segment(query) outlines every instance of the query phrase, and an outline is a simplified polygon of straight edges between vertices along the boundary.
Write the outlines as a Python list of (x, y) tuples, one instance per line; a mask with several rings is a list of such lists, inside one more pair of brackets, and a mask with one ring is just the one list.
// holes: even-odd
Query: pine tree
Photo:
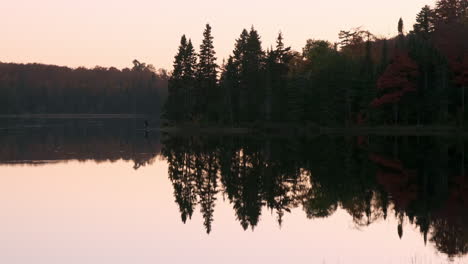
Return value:
[(169, 79), (168, 90), (169, 93), (165, 108), (166, 116), (169, 120), (178, 122), (191, 120), (193, 105), (193, 94), (195, 78), (196, 55), (191, 40), (187, 40), (186, 36), (182, 35), (179, 48), (174, 60), (172, 77)]
[(211, 34), (211, 27), (208, 23), (203, 34), (204, 38), (200, 48), (199, 61), (197, 67), (197, 81), (196, 104), (195, 111), (202, 115), (207, 115), (206, 117), (211, 120), (213, 119), (217, 119), (218, 107), (217, 74), (216, 53), (213, 44), (213, 38)]
[(194, 49), (193, 44), (189, 38), (184, 54), (183, 61), (183, 77), (182, 75), (183, 85), (182, 89), (183, 97), (183, 120), (191, 120), (193, 119), (194, 95), (196, 75), (196, 70), (197, 56)]
[(396, 44), (396, 48), (400, 50), (403, 50), (405, 46), (405, 42), (404, 27), (404, 23), (401, 17), (398, 22), (398, 39)]
[(222, 91), (220, 100), (224, 105), (221, 118), (226, 124), (226, 122), (232, 126), (234, 124), (234, 120), (237, 120), (235, 115), (237, 112), (235, 107), (239, 104), (234, 103), (237, 102), (236, 97), (236, 91), (234, 88), (237, 81), (236, 77), (237, 73), (233, 60), (233, 56), (229, 56), (227, 63), (223, 65), (220, 83), (220, 87)]
[(403, 29), (404, 31), (404, 25), (403, 20), (401, 17), (398, 22), (398, 31), (399, 35), (403, 35), (404, 34)]
[(459, 0), (440, 0), (436, 3), (435, 14), (435, 15), (437, 22), (450, 23), (456, 21), (460, 14), (461, 10)]
[(287, 109), (286, 104), (284, 101), (286, 97), (287, 87), (287, 74), (289, 70), (289, 66), (288, 65), (292, 57), (290, 50), (292, 48), (284, 46), (282, 33), (279, 33), (276, 42), (276, 49), (271, 48), (268, 52), (267, 50), (265, 69), (265, 119), (268, 120), (284, 121), (286, 117), (286, 113)]
[(243, 118), (250, 121), (261, 119), (261, 107), (263, 103), (264, 93), (262, 70), (263, 70), (264, 54), (261, 45), (260, 37), (257, 31), (252, 27), (249, 33), (246, 45), (246, 49), (244, 59), (244, 69), (243, 76), (240, 77), (245, 83), (244, 95), (248, 106), (242, 110), (244, 110), (242, 114)]
[(434, 28), (433, 20), (434, 18), (433, 10), (427, 5), (425, 5), (417, 15), (416, 20), (416, 22), (413, 27), (416, 34), (419, 34), (423, 36), (426, 40), (429, 36), (429, 34), (433, 32)]
[(178, 53), (174, 56), (173, 70), (172, 74), (169, 80), (168, 87), (168, 98), (166, 102), (165, 109), (165, 115), (167, 119), (178, 122), (182, 120), (182, 114), (181, 109), (179, 106), (183, 103), (182, 98), (183, 93), (182, 89), (183, 85), (184, 67), (184, 61), (185, 55), (187, 48), (187, 40), (185, 35), (183, 35), (180, 41), (180, 45), (178, 49)]
[(247, 41), (249, 37), (248, 30), (244, 29), (239, 37), (236, 41), (235, 46), (233, 53), (233, 57), (232, 66), (234, 69), (234, 75), (232, 80), (233, 90), (234, 95), (232, 98), (235, 111), (234, 113), (236, 121), (239, 122), (243, 119), (242, 112), (247, 106), (247, 90), (244, 78), (246, 71), (246, 57), (245, 55), (247, 51)]

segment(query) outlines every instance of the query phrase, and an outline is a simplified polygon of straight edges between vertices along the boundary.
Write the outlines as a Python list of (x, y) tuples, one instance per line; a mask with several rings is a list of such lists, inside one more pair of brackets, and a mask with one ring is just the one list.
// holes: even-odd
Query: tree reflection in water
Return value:
[(244, 229), (253, 229), (258, 226), (263, 206), (276, 213), (278, 224), (282, 223), (284, 214), (295, 208), (302, 208), (309, 219), (330, 217), (340, 206), (348, 213), (357, 227), (367, 226), (378, 220), (387, 218), (388, 214), (394, 214), (398, 220), (397, 232), (401, 238), (404, 234), (405, 222), (418, 227), (425, 242), (432, 242), (439, 251), (453, 257), (468, 254), (468, 178), (465, 174), (464, 142), (456, 139), (424, 137), (322, 137), (311, 139), (300, 138), (290, 139), (283, 138), (167, 136), (163, 142), (162, 154), (168, 161), (170, 179), (174, 187), (174, 193), (183, 221), (190, 219), (195, 209), (199, 204), (207, 233), (211, 233), (217, 193), (224, 195), (232, 205), (238, 220)]

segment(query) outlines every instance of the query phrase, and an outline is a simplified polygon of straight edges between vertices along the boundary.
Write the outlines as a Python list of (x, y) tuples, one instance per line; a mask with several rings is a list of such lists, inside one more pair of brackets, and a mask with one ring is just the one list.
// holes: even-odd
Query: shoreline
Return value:
[(390, 136), (394, 135), (409, 136), (459, 136), (468, 137), (468, 129), (455, 126), (383, 126), (361, 127), (338, 127), (302, 126), (278, 127), (274, 128), (270, 127), (236, 127), (196, 126), (167, 126), (156, 128), (149, 128), (148, 131), (158, 131), (169, 134), (191, 135), (198, 134), (212, 134), (231, 135), (240, 134), (269, 135), (306, 136), (329, 135), (375, 135)]
[(0, 115), (0, 119), (129, 119), (134, 118), (139, 119), (152, 117), (148, 115), (138, 114), (18, 114), (16, 115)]

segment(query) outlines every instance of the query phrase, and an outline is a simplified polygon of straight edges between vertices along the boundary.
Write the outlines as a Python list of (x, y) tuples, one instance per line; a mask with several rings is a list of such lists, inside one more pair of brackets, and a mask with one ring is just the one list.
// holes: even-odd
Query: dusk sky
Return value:
[(359, 0), (351, 1), (293, 0), (287, 1), (247, 0), (227, 1), (211, 0), (189, 1), (175, 0), (171, 1), (149, 0), (83, 0), (79, 1), (63, 0), (16, 0), (3, 2), (1, 6), (0, 27), (0, 61), (22, 63), (36, 62), (74, 67), (114, 66), (118, 68), (130, 67), (133, 59), (153, 64), (156, 68), (171, 69), (174, 54), (176, 53), (181, 34), (185, 34), (192, 39), (197, 49), (202, 37), (202, 32), (206, 23), (212, 24), (215, 44), (219, 64), (229, 55), (233, 48), (234, 42), (243, 28), (250, 28), (253, 24), (261, 35), (264, 49), (273, 44), (279, 31), (283, 32), (286, 44), (291, 45), (293, 49), (301, 50), (308, 38), (336, 41), (339, 30), (361, 26), (380, 36), (392, 36), (396, 34), (398, 18), (402, 17), (407, 31), (411, 29), (415, 19), (415, 15), (425, 4), (434, 5), (432, 0)]

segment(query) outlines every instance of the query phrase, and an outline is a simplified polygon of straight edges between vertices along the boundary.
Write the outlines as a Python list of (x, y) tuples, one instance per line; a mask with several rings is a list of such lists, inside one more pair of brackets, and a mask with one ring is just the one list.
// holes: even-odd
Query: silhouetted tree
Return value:
[(416, 22), (413, 27), (416, 34), (420, 34), (426, 39), (428, 39), (430, 35), (434, 30), (434, 13), (432, 9), (427, 5), (425, 5), (417, 15), (416, 20)]
[(403, 29), (404, 31), (404, 25), (403, 20), (401, 17), (398, 22), (398, 31), (399, 35), (403, 35), (404, 34)]
[(456, 21), (461, 15), (462, 9), (460, 6), (460, 0), (440, 0), (436, 2), (435, 14), (435, 18), (437, 22), (442, 23), (450, 23)]
[(213, 44), (213, 38), (211, 34), (211, 27), (208, 23), (203, 34), (204, 38), (200, 48), (199, 58), (197, 68), (197, 78), (196, 101), (194, 109), (195, 113), (200, 116), (206, 114), (209, 116), (205, 117), (209, 120), (218, 120), (219, 118), (220, 105), (219, 98), (219, 91), (217, 88), (217, 67), (214, 47)]

